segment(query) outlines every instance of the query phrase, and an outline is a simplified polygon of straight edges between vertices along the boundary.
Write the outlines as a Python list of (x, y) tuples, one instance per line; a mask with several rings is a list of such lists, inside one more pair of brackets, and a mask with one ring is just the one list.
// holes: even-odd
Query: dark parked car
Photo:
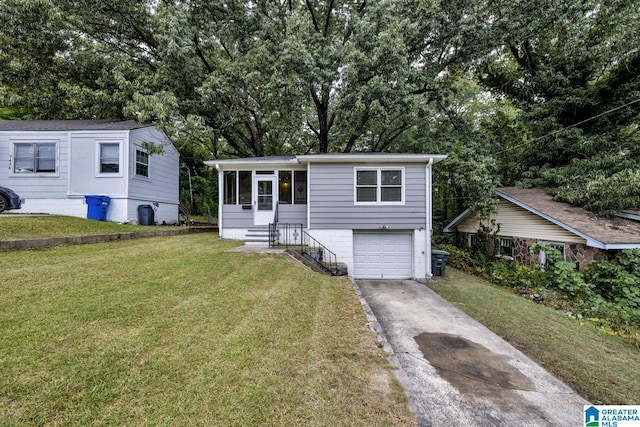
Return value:
[(16, 209), (20, 209), (22, 201), (18, 195), (12, 190), (8, 188), (0, 186), (0, 213), (5, 210)]

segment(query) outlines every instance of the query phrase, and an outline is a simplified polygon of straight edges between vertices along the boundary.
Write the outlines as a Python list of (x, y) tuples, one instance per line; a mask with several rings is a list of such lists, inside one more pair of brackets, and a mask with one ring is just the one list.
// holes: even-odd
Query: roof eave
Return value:
[(299, 163), (295, 157), (291, 159), (268, 159), (257, 161), (249, 161), (245, 159), (213, 160), (205, 161), (205, 165), (209, 166), (218, 170), (223, 170), (232, 169), (236, 170), (240, 168), (258, 169), (263, 168), (272, 168), (275, 166), (281, 165), (285, 166), (298, 165)]
[(380, 154), (365, 153), (361, 154), (351, 154), (342, 156), (334, 154), (330, 154), (324, 155), (320, 154), (310, 155), (301, 155), (296, 158), (303, 164), (312, 162), (315, 163), (359, 163), (363, 162), (376, 163), (427, 163), (431, 160), (436, 163), (447, 158), (447, 155), (431, 154), (409, 154), (405, 153), (397, 154)]
[(463, 221), (470, 216), (471, 216), (472, 212), (470, 209), (467, 209), (464, 211), (454, 219), (445, 227), (444, 226), (443, 232), (448, 233), (453, 233), (457, 232), (457, 226)]

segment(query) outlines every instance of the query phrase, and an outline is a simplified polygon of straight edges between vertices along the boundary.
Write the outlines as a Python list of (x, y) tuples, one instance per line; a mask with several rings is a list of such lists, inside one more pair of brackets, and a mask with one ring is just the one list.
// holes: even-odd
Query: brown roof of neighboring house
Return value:
[(513, 187), (497, 188), (497, 195), (568, 230), (585, 238), (596, 246), (598, 242), (610, 249), (620, 249), (619, 245), (637, 244), (640, 248), (640, 222), (617, 217), (611, 218), (603, 218), (581, 208), (566, 203), (555, 201), (547, 194), (547, 190), (539, 188), (523, 189)]
[(64, 131), (87, 130), (131, 130), (151, 126), (147, 124), (141, 124), (133, 120), (0, 120), (0, 131)]

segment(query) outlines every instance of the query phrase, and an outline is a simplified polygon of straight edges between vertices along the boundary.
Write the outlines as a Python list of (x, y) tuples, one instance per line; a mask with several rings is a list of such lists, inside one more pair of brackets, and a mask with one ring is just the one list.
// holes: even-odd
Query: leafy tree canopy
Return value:
[(0, 104), (6, 117), (53, 118), (128, 118), (159, 123), (180, 148), (187, 172), (199, 177), (203, 158), (237, 156), (257, 156), (292, 153), (369, 151), (439, 152), (451, 155), (449, 161), (436, 169), (443, 220), (469, 204), (482, 211), (490, 209), (489, 199), (496, 184), (552, 187), (556, 197), (603, 213), (640, 205), (640, 136), (638, 125), (640, 55), (636, 39), (640, 31), (640, 9), (634, 0), (606, 2), (592, 0), (490, 1), (381, 0), (376, 2), (337, 0), (240, 1), (236, 0), (115, 0), (101, 3), (85, 0), (5, 0), (0, 5)]

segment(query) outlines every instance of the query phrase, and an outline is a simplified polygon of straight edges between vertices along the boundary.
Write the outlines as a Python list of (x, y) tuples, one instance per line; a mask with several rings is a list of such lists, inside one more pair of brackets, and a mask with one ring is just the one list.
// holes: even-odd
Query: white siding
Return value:
[[(26, 202), (23, 211), (28, 211), (28, 199), (55, 199), (67, 197), (69, 165), (68, 161), (69, 151), (69, 135), (65, 132), (1, 132), (0, 137), (0, 181), (0, 185), (7, 186), (17, 192)], [(43, 141), (56, 143), (56, 160), (57, 172), (53, 174), (13, 174), (13, 143), (26, 142), (43, 142)]]
[[(179, 213), (178, 207), (179, 197), (179, 154), (173, 145), (165, 135), (154, 127), (144, 127), (146, 128), (135, 129), (130, 132), (127, 154), (128, 161), (126, 166), (128, 181), (128, 189), (127, 218), (138, 218), (138, 206), (151, 204), (154, 208), (154, 221), (159, 224), (177, 222)], [(162, 147), (163, 152), (159, 154), (149, 154), (149, 177), (136, 176), (135, 172), (136, 156), (136, 150), (142, 148), (143, 142), (152, 142), (156, 145)]]
[[(130, 178), (128, 196), (133, 199), (148, 200), (165, 203), (177, 204), (179, 197), (179, 156), (177, 151), (164, 134), (151, 126), (139, 129), (132, 130), (130, 134), (130, 143), (128, 151), (128, 158), (127, 171)], [(141, 144), (146, 141), (153, 142), (157, 145), (161, 145), (164, 153), (158, 154), (150, 154), (149, 159), (149, 178), (135, 176), (136, 149), (141, 149)]]
[[(179, 176), (179, 153), (163, 133), (151, 127), (132, 130), (90, 131), (76, 131), (0, 132), (0, 160), (6, 167), (0, 167), (0, 184), (12, 188), (24, 199), (23, 212), (42, 212), (64, 214), (76, 216), (86, 216), (85, 195), (104, 195), (112, 198), (107, 220), (119, 222), (137, 218), (137, 205), (153, 203), (156, 207), (156, 222), (173, 222), (178, 220)], [(55, 174), (13, 174), (11, 160), (13, 156), (12, 147), (13, 142), (55, 142), (57, 146), (57, 170)], [(150, 161), (150, 179), (133, 179), (135, 163), (135, 146), (139, 146), (144, 140), (163, 145), (165, 152), (161, 155), (152, 155)], [(99, 142), (115, 142), (120, 144), (120, 172), (112, 174), (101, 174), (99, 170)]]
[[(64, 158), (65, 163), (70, 162), (71, 166), (69, 185), (69, 196), (101, 195), (112, 197), (126, 197), (126, 171), (127, 153), (126, 149), (127, 131), (107, 132), (91, 131), (93, 132), (72, 132), (70, 137), (71, 145), (70, 156)], [(119, 143), (121, 147), (120, 154), (120, 172), (116, 174), (100, 174), (99, 167), (99, 142)]]
[[(585, 244), (586, 240), (541, 217), (507, 201), (501, 200), (499, 210), (496, 214), (491, 217), (499, 226), (499, 231), (497, 234), (501, 236), (509, 236), (570, 243), (581, 243)], [(456, 227), (459, 232), (476, 233), (480, 227), (480, 220), (475, 214), (465, 220)]]

